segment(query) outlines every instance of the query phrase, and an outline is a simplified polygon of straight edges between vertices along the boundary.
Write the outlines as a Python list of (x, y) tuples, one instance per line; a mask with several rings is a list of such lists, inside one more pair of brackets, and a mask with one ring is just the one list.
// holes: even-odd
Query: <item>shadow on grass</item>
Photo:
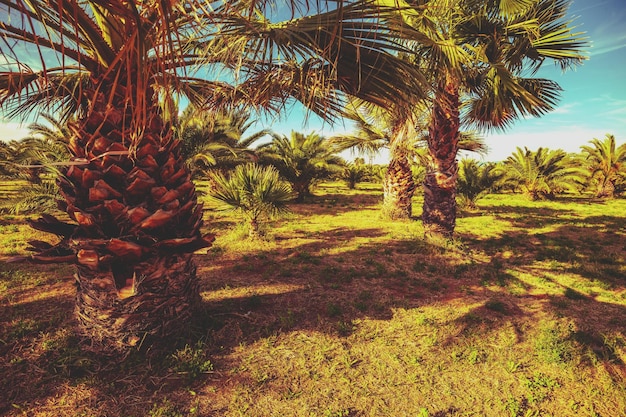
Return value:
[[(40, 333), (52, 331), (54, 327), (72, 328), (68, 320), (49, 324), (13, 338), (2, 347), (2, 375), (8, 375), (5, 390), (0, 395), (0, 412), (8, 412), (13, 405), (41, 404), (56, 396), (65, 384), (82, 385), (90, 401), (102, 415), (143, 415), (157, 404), (166, 409), (165, 398), (174, 403), (177, 411), (190, 410), (195, 398), (188, 392), (201, 385), (209, 385), (218, 390), (237, 381), (230, 371), (240, 366), (228, 356), (240, 347), (265, 339), (298, 331), (322, 333), (345, 339), (351, 335), (361, 319), (390, 320), (398, 309), (417, 309), (471, 298), (476, 307), (454, 320), (455, 335), (441, 342), (448, 345), (471, 338), (488, 336), (507, 326), (512, 327), (520, 339), (525, 337), (521, 323), (534, 314), (526, 305), (535, 302), (545, 313), (573, 320), (577, 328), (560, 340), (617, 372), (624, 372), (624, 365), (605, 335), (615, 331), (625, 337), (626, 330), (623, 326), (626, 309), (621, 305), (597, 301), (593, 295), (562, 286), (562, 295), (529, 295), (534, 286), (518, 279), (515, 272), (535, 273), (535, 262), (554, 263), (555, 270), (567, 269), (590, 281), (596, 280), (614, 288), (623, 287), (623, 255), (610, 255), (606, 248), (624, 247), (624, 237), (588, 228), (568, 225), (558, 210), (510, 207), (502, 209), (497, 215), (520, 215), (515, 227), (533, 229), (538, 223), (555, 225), (555, 231), (539, 234), (516, 231), (497, 238), (468, 238), (469, 249), (430, 243), (420, 239), (401, 239), (379, 243), (374, 241), (388, 234), (383, 228), (355, 229), (340, 227), (307, 235), (316, 241), (284, 249), (259, 251), (253, 255), (210, 253), (196, 256), (204, 300), (192, 324), (189, 338), (168, 342), (169, 348), (155, 357), (132, 355), (121, 364), (108, 364), (105, 359), (87, 356), (80, 348), (80, 341), (68, 336), (61, 340), (61, 347), (32, 356), (21, 354), (42, 341)], [(175, 371), (172, 355), (184, 346), (200, 346), (202, 357), (213, 361), (214, 371), (191, 379)], [(71, 315), (73, 307), (66, 297), (56, 298), (57, 306), (28, 303), (0, 307), (2, 313), (13, 314), (25, 321), (35, 313)], [(624, 222), (617, 217), (602, 216), (592, 219), (594, 225), (618, 226)], [(367, 238), (373, 241), (342, 251), (341, 246), (357, 238)], [(455, 415), (456, 409), (451, 408), (433, 413), (441, 417)], [(526, 295), (512, 294), (513, 287), (524, 288)], [(30, 372), (31, 377), (22, 379), (17, 376)], [(607, 268), (616, 271), (613, 277)]]

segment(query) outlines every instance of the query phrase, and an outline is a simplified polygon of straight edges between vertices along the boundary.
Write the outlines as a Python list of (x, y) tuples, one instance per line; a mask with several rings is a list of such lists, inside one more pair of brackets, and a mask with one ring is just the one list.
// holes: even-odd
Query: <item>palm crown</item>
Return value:
[(626, 177), (626, 173), (624, 169), (626, 166), (626, 144), (617, 147), (614, 135), (607, 134), (604, 140), (594, 139), (590, 142), (592, 146), (587, 145), (580, 147), (586, 156), (586, 160), (591, 172), (591, 177), (597, 184), (596, 196), (610, 198), (614, 197), (616, 185)]

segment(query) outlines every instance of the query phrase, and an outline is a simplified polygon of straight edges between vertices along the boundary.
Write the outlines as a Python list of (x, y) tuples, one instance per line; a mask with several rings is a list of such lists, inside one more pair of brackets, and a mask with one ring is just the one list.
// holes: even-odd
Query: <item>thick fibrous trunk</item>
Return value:
[[(141, 139), (131, 138), (138, 130), (130, 124), (131, 117), (125, 88), (118, 83), (107, 90), (101, 82), (99, 91), (113, 91), (112, 99), (94, 90), (95, 101), (86, 117), (71, 127), (74, 134), (69, 145), (75, 163), (58, 178), (58, 185), (65, 200), (59, 203), (77, 225), (62, 223), (48, 215), (33, 223), (34, 227), (62, 235), (65, 239), (53, 248), (38, 242), (41, 253), (32, 257), (33, 262), (71, 262), (77, 264), (77, 315), (81, 331), (91, 339), (99, 351), (123, 350), (150, 336), (163, 337), (179, 331), (192, 314), (192, 310), (199, 298), (194, 266), (191, 257), (193, 251), (210, 245), (212, 239), (201, 236), (202, 208), (197, 202), (194, 186), (180, 153), (180, 143), (173, 139), (171, 129), (162, 121), (159, 106), (147, 107)], [(152, 99), (151, 91), (147, 91), (147, 98)]]
[(409, 219), (412, 214), (412, 198), (415, 190), (415, 186), (410, 165), (406, 153), (401, 151), (395, 150), (393, 154), (383, 181), (383, 198), (382, 217), (389, 219)]
[(433, 114), (428, 137), (429, 159), (426, 169), (426, 174), (424, 184), (424, 199), (422, 220), (427, 234), (439, 234), (448, 237), (453, 236), (456, 220), (456, 183), (458, 175), (458, 166), (456, 158), (458, 150), (459, 134), (459, 97), (458, 84), (453, 76), (448, 75), (440, 84), (436, 94), (433, 109)]
[(615, 186), (613, 182), (609, 180), (600, 183), (596, 195), (597, 198), (602, 198), (613, 199), (615, 196)]
[(145, 260), (133, 266), (134, 276), (128, 280), (130, 285), (121, 289), (116, 287), (114, 273), (110, 271), (95, 271), (89, 268), (79, 267), (76, 277), (78, 287), (76, 313), (82, 332), (97, 345), (109, 349), (118, 349), (127, 346), (133, 346), (145, 340), (152, 341), (156, 338), (178, 335), (184, 328), (181, 324), (189, 322), (199, 299), (195, 269), (190, 254), (178, 255)]

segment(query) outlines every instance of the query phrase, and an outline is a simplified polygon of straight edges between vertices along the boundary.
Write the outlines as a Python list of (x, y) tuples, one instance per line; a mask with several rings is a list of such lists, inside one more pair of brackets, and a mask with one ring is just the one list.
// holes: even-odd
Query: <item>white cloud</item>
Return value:
[(27, 126), (19, 123), (13, 122), (0, 122), (0, 141), (8, 142), (12, 140), (18, 140), (23, 138), (27, 136), (29, 132)]

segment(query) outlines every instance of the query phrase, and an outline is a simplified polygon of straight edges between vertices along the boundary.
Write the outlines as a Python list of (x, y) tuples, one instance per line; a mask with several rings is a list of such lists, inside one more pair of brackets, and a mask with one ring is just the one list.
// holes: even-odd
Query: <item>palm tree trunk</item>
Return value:
[(412, 199), (415, 189), (415, 185), (407, 154), (405, 151), (392, 148), (392, 156), (383, 181), (383, 198), (382, 217), (393, 220), (402, 219), (409, 219), (412, 214)]
[(310, 182), (306, 181), (299, 181), (297, 180), (292, 182), (292, 186), (295, 193), (296, 193), (296, 197), (295, 201), (299, 203), (304, 202), (306, 198), (311, 196), (310, 186), (311, 188)]
[(458, 175), (458, 166), (456, 158), (459, 147), (459, 93), (458, 82), (452, 74), (447, 74), (440, 84), (436, 94), (433, 109), (433, 114), (428, 137), (429, 161), (426, 168), (426, 174), (424, 184), (424, 198), (422, 220), (427, 234), (437, 234), (449, 237), (453, 236), (456, 220), (456, 183)]
[[(77, 225), (65, 224), (49, 216), (33, 223), (35, 227), (63, 235), (62, 248), (54, 247), (55, 254), (64, 256), (58, 260), (74, 262), (77, 266), (77, 293), (76, 312), (81, 332), (93, 340), (95, 349), (106, 352), (124, 350), (145, 339), (163, 338), (179, 331), (191, 316), (199, 298), (198, 287), (191, 252), (210, 245), (212, 239), (201, 236), (202, 208), (197, 202), (194, 184), (180, 154), (180, 143), (174, 139), (169, 125), (163, 122), (159, 106), (153, 105), (147, 107), (143, 137), (138, 141), (131, 141), (127, 132), (135, 131), (128, 121), (127, 94), (118, 82), (118, 91), (102, 87), (99, 91), (115, 91), (111, 101), (99, 94), (87, 116), (71, 127), (74, 133), (69, 145), (74, 161), (82, 162), (69, 167), (57, 181), (65, 201), (60, 204)], [(47, 261), (45, 256), (34, 256), (34, 260)], [(146, 98), (152, 100), (152, 92), (147, 90)]]
[(122, 288), (118, 288), (121, 265), (117, 264), (111, 269), (96, 269), (85, 266), (79, 266), (76, 276), (78, 289), (75, 310), (80, 326), (81, 333), (88, 337), (97, 348), (104, 351), (123, 350), (128, 346), (134, 346), (140, 343), (150, 343), (157, 339), (179, 335), (185, 327), (181, 325), (189, 321), (200, 299), (195, 267), (189, 253), (172, 256), (161, 256), (145, 259), (127, 268), (124, 272), (132, 272)]
[(601, 181), (599, 184), (598, 189), (596, 195), (597, 198), (601, 198), (612, 199), (615, 197), (615, 187), (614, 183), (609, 179), (604, 180), (606, 181)]

